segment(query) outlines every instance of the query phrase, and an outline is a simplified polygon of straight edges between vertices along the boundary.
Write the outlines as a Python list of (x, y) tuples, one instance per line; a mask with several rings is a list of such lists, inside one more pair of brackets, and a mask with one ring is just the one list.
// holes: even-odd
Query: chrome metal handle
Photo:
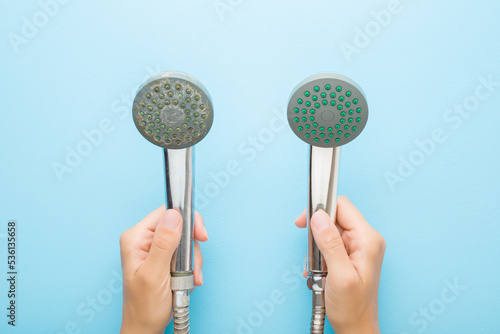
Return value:
[(331, 218), (335, 223), (336, 209), (336, 203), (338, 176), (340, 153), (340, 147), (330, 148), (326, 148), (310, 146), (309, 184), (308, 209), (308, 231), (309, 235), (308, 240), (308, 269), (310, 273), (326, 273), (327, 268), (323, 257), (314, 239), (311, 228), (310, 221), (313, 214), (320, 209), (324, 210)]
[(182, 149), (164, 149), (165, 174), (166, 188), (166, 209), (175, 209), (179, 211), (183, 220), (182, 235), (180, 243), (173, 257), (171, 264), (171, 272), (176, 274), (185, 275), (192, 275), (194, 213), (193, 210), (193, 172), (194, 166), (193, 162), (194, 148), (191, 147)]
[(327, 272), (326, 263), (314, 239), (311, 228), (311, 218), (316, 211), (320, 210), (324, 210), (331, 218), (335, 223), (336, 209), (336, 203), (338, 176), (340, 152), (340, 147), (330, 148), (326, 148), (310, 146), (309, 183), (308, 208), (307, 216), (308, 220), (308, 268), (309, 272), (308, 285), (313, 293), (313, 310), (311, 324), (311, 334), (321, 334), (324, 332), (325, 314), (325, 302), (324, 285)]

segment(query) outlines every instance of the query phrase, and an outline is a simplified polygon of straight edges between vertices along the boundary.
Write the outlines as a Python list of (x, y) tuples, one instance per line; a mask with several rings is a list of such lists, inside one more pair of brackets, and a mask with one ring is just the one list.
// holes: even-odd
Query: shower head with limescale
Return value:
[(179, 72), (164, 72), (152, 77), (140, 86), (132, 106), (133, 118), (135, 125), (142, 136), (152, 143), (164, 149), (165, 178), (166, 188), (166, 208), (178, 210), (183, 218), (182, 236), (178, 247), (173, 256), (171, 264), (171, 287), (173, 294), (173, 312), (174, 334), (190, 334), (189, 315), (190, 290), (194, 288), (193, 267), (193, 233), (194, 221), (193, 198), (193, 157), (194, 145), (200, 142), (207, 134), (212, 126), (213, 118), (213, 105), (209, 94), (205, 87), (195, 78), (187, 74)]
[(165, 72), (151, 78), (140, 87), (133, 104), (133, 119), (138, 130), (147, 140), (156, 145), (168, 149), (178, 149), (190, 147), (201, 141), (207, 134), (212, 126), (213, 118), (213, 110), (210, 95), (203, 85), (192, 76), (178, 72)]

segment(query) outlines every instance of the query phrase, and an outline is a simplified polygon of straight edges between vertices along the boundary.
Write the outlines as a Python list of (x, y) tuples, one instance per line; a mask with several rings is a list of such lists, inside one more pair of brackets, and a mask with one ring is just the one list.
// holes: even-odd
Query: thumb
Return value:
[(355, 269), (351, 263), (346, 250), (341, 236), (337, 228), (325, 211), (319, 210), (311, 217), (311, 228), (316, 242), (326, 262), (328, 270), (328, 275), (333, 277), (335, 279), (345, 279), (346, 276), (354, 273)]
[(146, 271), (152, 274), (163, 275), (170, 272), (170, 265), (172, 257), (180, 242), (182, 230), (182, 218), (179, 212), (173, 209), (169, 209), (163, 213), (156, 227), (154, 236), (149, 253), (144, 263)]

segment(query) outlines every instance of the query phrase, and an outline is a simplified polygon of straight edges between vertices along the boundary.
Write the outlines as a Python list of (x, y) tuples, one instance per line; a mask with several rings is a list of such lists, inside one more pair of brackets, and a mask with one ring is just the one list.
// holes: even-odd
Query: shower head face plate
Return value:
[(336, 147), (344, 145), (355, 139), (362, 131), (366, 124), (368, 116), (368, 105), (364, 94), (359, 86), (349, 78), (336, 74), (324, 73), (311, 76), (300, 83), (293, 91), (289, 100), (287, 111), (288, 122), (294, 133), (301, 139), (311, 145), (321, 147)]
[(149, 78), (139, 89), (133, 103), (133, 119), (138, 130), (147, 140), (156, 145), (166, 149), (180, 149), (189, 147), (198, 143), (208, 134), (213, 122), (213, 106), (209, 93), (201, 83), (192, 76), (179, 72), (165, 72)]

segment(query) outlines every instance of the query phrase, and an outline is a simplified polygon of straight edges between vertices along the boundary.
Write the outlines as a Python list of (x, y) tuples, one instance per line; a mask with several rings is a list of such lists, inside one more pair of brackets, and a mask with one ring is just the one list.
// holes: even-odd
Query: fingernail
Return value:
[(208, 233), (206, 227), (204, 227), (204, 230), (207, 241), (209, 240)]
[(203, 275), (202, 271), (200, 271), (199, 280), (200, 278), (201, 285), (203, 285)]
[(312, 219), (312, 223), (314, 228), (319, 231), (323, 230), (329, 227), (330, 223), (330, 220), (328, 215), (323, 211), (318, 211), (313, 215)]
[(168, 229), (173, 230), (177, 229), (177, 228), (180, 223), (181, 218), (178, 212), (177, 212), (173, 210), (167, 210), (163, 216), (161, 218), (159, 224), (160, 224)]

